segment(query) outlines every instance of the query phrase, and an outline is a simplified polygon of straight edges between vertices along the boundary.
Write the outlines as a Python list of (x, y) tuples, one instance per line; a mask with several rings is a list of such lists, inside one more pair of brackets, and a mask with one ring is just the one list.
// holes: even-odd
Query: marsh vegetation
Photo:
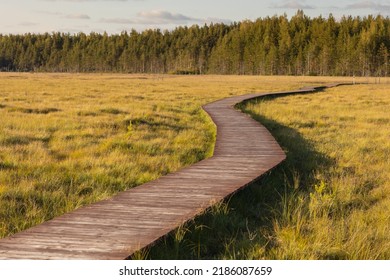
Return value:
[(200, 160), (211, 155), (215, 136), (215, 128), (201, 108), (202, 104), (224, 97), (253, 91), (278, 90), (301, 86), (304, 82), (281, 78), (282, 83), (274, 83), (279, 78), (237, 77), (221, 77), (215, 76), (199, 77), (112, 75), (20, 74), (0, 74), (0, 238), (14, 233), (84, 205), (109, 197), (118, 192), (141, 184)]
[[(0, 74), (0, 237), (4, 237), (85, 205), (111, 196), (118, 192), (141, 184), (212, 155), (216, 130), (208, 117), (201, 109), (201, 105), (224, 97), (252, 92), (279, 91), (332, 82), (349, 82), (349, 78), (210, 76), (191, 77), (169, 76), (34, 74)], [(362, 258), (389, 258), (389, 163), (389, 84), (337, 88), (313, 95), (300, 95), (258, 100), (241, 105), (241, 109), (263, 123), (270, 129), (287, 153), (287, 161), (257, 183), (226, 201), (219, 203), (194, 221), (180, 228), (158, 245), (134, 256), (145, 258), (287, 259)]]
[(218, 259), (390, 259), (390, 239), (388, 235), (390, 228), (390, 173), (389, 116), (390, 102), (389, 85), (360, 85), (331, 89), (321, 93), (261, 99), (248, 102), (239, 107), (268, 128), (287, 153), (287, 160), (259, 181), (237, 195), (215, 206), (202, 216), (189, 223), (167, 238), (158, 246), (147, 250), (149, 258)]

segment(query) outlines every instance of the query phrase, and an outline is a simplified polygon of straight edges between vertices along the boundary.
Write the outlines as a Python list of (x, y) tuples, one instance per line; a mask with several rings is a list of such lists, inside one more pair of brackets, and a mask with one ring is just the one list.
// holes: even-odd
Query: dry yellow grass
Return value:
[(290, 96), (262, 102), (248, 104), (245, 109), (268, 124), (285, 148), (289, 158), (284, 172), (291, 175), (287, 179), (291, 192), (283, 197), (281, 211), (274, 217), (272, 232), (274, 246), (265, 251), (261, 248), (253, 257), (261, 257), (281, 259), (318, 259), (329, 258), (352, 259), (390, 259), (390, 253), (390, 171), (390, 85), (364, 85), (336, 88), (312, 95), (304, 95)]
[(0, 238), (14, 233), (81, 206), (110, 196), (115, 193), (143, 183), (209, 156), (212, 151), (215, 129), (201, 109), (202, 104), (227, 96), (260, 90), (283, 89), (299, 86), (300, 82), (289, 84), (274, 83), (275, 79), (265, 79), (249, 77), (192, 77), (166, 76), (39, 74), (4, 74), (0, 74), (0, 111), (1, 115), (0, 130)]
[(86, 204), (109, 197), (118, 192), (154, 179), (211, 155), (216, 130), (206, 115), (201, 109), (201, 105), (224, 97), (254, 92), (279, 91), (332, 82), (350, 82), (351, 78), (298, 77), (178, 76), (165, 76), (45, 74), (0, 74), (0, 237), (6, 236)]
[(390, 190), (389, 186), (390, 166), (390, 130), (389, 126), (390, 84), (366, 85), (345, 86), (328, 90), (320, 93), (260, 99), (238, 106), (268, 127), (287, 153), (287, 160), (257, 183), (253, 184), (224, 203), (211, 209), (207, 213), (180, 230), (186, 235), (178, 239), (174, 234), (159, 245), (152, 248), (143, 257), (156, 259), (390, 259), (390, 239), (388, 234), (390, 227)]

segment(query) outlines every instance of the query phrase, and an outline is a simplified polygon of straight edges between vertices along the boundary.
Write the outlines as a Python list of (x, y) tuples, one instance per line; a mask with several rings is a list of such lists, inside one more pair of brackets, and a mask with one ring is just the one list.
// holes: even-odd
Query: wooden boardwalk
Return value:
[(285, 159), (285, 154), (269, 132), (261, 125), (246, 115), (234, 109), (234, 105), (248, 99), (268, 95), (315, 92), (316, 88), (306, 88), (297, 91), (253, 94), (228, 98), (208, 104), (203, 107), (217, 125), (217, 137), (214, 156), (179, 171), (121, 193), (109, 199), (79, 209), (7, 238), (0, 240), (0, 259), (91, 259), (96, 260), (123, 259), (158, 240), (185, 222), (192, 219), (210, 206), (246, 186), (277, 165)]

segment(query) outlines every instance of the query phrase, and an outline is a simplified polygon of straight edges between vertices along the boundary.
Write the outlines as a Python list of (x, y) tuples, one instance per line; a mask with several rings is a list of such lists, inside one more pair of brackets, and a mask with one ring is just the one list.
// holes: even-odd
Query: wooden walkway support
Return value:
[(214, 156), (179, 171), (121, 193), (109, 199), (79, 209), (4, 239), (0, 240), (0, 259), (91, 259), (95, 260), (124, 259), (141, 249), (151, 244), (202, 212), (210, 206), (246, 186), (277, 165), (285, 159), (285, 154), (269, 132), (263, 126), (246, 115), (234, 109), (234, 105), (248, 99), (269, 95), (313, 92), (320, 88), (307, 88), (295, 91), (285, 92), (253, 94), (228, 98), (205, 105), (204, 109), (210, 116), (217, 126), (217, 137)]

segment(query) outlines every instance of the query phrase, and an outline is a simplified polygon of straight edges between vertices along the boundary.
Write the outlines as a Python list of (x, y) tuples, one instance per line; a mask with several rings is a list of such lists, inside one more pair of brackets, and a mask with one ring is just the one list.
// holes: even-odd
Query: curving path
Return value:
[(202, 161), (179, 171), (121, 193), (110, 199), (84, 207), (7, 238), (0, 240), (0, 259), (124, 259), (161, 238), (185, 222), (193, 218), (215, 203), (222, 200), (252, 182), (284, 160), (285, 154), (270, 133), (263, 126), (246, 115), (234, 109), (234, 105), (243, 101), (261, 96), (312, 92), (336, 85), (314, 88), (310, 87), (295, 91), (253, 94), (228, 98), (208, 104), (203, 107), (217, 126), (217, 138), (213, 157)]

